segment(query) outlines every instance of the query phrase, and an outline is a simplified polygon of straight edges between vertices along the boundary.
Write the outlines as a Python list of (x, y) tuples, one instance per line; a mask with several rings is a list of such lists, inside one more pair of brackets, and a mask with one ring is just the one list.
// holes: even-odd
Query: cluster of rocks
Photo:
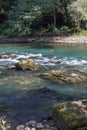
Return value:
[(53, 41), (57, 43), (61, 43), (65, 44), (65, 43), (70, 44), (74, 43), (73, 44), (77, 43), (75, 44), (80, 44), (87, 43), (87, 37), (85, 36), (70, 36), (66, 37), (67, 36), (63, 37), (55, 37), (54, 36)]
[[(46, 72), (42, 74), (41, 73), (42, 77), (43, 77), (57, 83), (70, 83), (75, 84), (85, 82), (87, 79), (87, 78), (84, 74), (82, 75), (78, 73), (74, 72), (69, 72), (71, 71), (67, 72), (69, 71), (64, 72), (61, 70), (53, 70)], [(22, 60), (18, 62), (13, 65), (9, 65), (8, 68), (9, 69), (13, 69), (25, 71), (26, 70), (32, 71), (36, 71), (44, 69), (45, 68), (34, 61), (36, 60), (32, 59), (25, 59), (27, 60)], [(9, 55), (9, 57), (14, 57), (17, 55)], [(7, 54), (7, 56), (3, 55), (2, 54), (2, 59), (4, 56), (4, 58), (8, 56)], [(2, 67), (1, 65), (0, 70), (4, 69), (3, 65)]]
[(5, 59), (12, 58), (13, 59), (17, 57), (16, 54), (2, 54), (0, 57), (1, 59)]
[(53, 108), (53, 110), (52, 117), (47, 119), (48, 118), (41, 120), (41, 122), (39, 123), (35, 122), (37, 121), (32, 121), (28, 122), (24, 125), (20, 125), (16, 127), (16, 130), (87, 130), (87, 99), (83, 99), (85, 100), (72, 101), (60, 103), (56, 104)]
[(0, 38), (0, 43), (28, 43), (30, 45), (34, 45), (36, 43), (40, 45), (42, 45), (43, 42), (46, 46), (47, 43), (49, 46), (51, 42), (52, 44), (51, 45), (55, 46), (54, 45), (53, 43), (56, 43), (56, 45), (73, 45), (71, 46), (78, 44), (76, 45), (81, 44), (79, 45), (86, 43), (87, 45), (87, 37), (85, 36), (55, 36), (57, 35), (53, 36), (45, 35), (47, 36), (41, 36), (26, 38), (16, 38), (18, 37), (3, 39), (4, 38)]
[(56, 128), (55, 125), (52, 119), (48, 119), (47, 121), (47, 119), (43, 119), (40, 123), (35, 122), (37, 121), (32, 121), (28, 122), (24, 125), (20, 125), (16, 127), (16, 130), (58, 130), (57, 126)]

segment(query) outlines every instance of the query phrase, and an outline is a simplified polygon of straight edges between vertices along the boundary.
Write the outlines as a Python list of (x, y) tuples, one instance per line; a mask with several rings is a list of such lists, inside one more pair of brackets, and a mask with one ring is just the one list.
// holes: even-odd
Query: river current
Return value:
[[(40, 75), (41, 74), (45, 71), (54, 69), (69, 70), (75, 71), (79, 73), (83, 73), (87, 76), (87, 48), (83, 47), (49, 47), (45, 46), (41, 47), (36, 46), (32, 47), (26, 44), (6, 44), (4, 45), (0, 44), (0, 56), (5, 55), (12, 55), (15, 57), (4, 58), (0, 58), (0, 115), (5, 115), (12, 124), (17, 125), (32, 120), (40, 121), (43, 118), (47, 116), (51, 116), (52, 112), (53, 105), (56, 103), (61, 102), (76, 100), (83, 99), (87, 98), (87, 84), (76, 85), (66, 84), (57, 84), (45, 79), (41, 78)], [(12, 65), (22, 60), (26, 60), (27, 59), (34, 59), (35, 62), (45, 68), (45, 70), (34, 72), (24, 71), (10, 70), (7, 69), (7, 66)]]

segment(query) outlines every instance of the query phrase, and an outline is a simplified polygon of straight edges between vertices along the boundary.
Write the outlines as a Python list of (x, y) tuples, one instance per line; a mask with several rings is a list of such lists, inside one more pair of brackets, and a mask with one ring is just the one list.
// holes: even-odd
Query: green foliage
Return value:
[(6, 16), (7, 18), (8, 12), (11, 8), (12, 5), (16, 4), (17, 0), (10, 0), (12, 1), (8, 0), (0, 0), (0, 23), (3, 23), (4, 21), (3, 17), (2, 19), (2, 13), (4, 18)]
[(87, 0), (77, 0), (75, 1), (70, 4), (68, 4), (68, 8), (70, 15), (71, 16), (73, 20), (84, 20), (82, 21), (87, 20)]
[(13, 7), (13, 9), (9, 11), (8, 17), (8, 21), (6, 21), (5, 26), (5, 27), (9, 26), (8, 27), (11, 33), (9, 33), (13, 36), (17, 35), (21, 36), (28, 35), (31, 33), (31, 25), (32, 27), (33, 23), (37, 23), (41, 18), (42, 16), (41, 7), (39, 5), (38, 6), (36, 2), (31, 2), (28, 0), (21, 0), (21, 1), (19, 0), (17, 6)]
[(78, 31), (80, 27), (81, 21), (85, 21), (85, 24), (87, 24), (87, 0), (74, 0), (74, 1), (68, 4), (67, 8), (71, 18), (72, 18), (72, 21), (74, 21), (74, 26), (76, 29)]
[[(43, 17), (44, 14), (48, 14), (52, 15), (53, 19), (53, 27), (55, 30), (56, 26), (56, 11), (58, 12), (62, 11), (61, 8), (62, 7), (60, 1), (61, 0), (47, 0), (49, 1), (45, 0), (44, 1), (42, 0), (36, 0), (38, 1), (32, 0), (34, 1), (30, 0), (24, 0), (26, 1), (22, 0), (18, 0), (17, 3), (17, 5), (13, 7), (12, 8), (9, 12), (8, 15), (8, 20), (6, 21), (4, 26), (7, 33), (4, 33), (2, 34), (7, 36), (8, 33), (8, 36), (24, 36), (28, 35), (27, 36), (32, 33), (32, 29), (35, 29), (35, 27), (39, 28), (39, 27), (38, 23), (40, 23), (42, 21)], [(37, 24), (38, 26), (36, 26)]]
[[(87, 29), (87, 0), (61, 0), (63, 1), (59, 0), (22, 0), (0, 0), (0, 23), (0, 32), (2, 35), (3, 36), (28, 36), (32, 34), (36, 31), (37, 32), (41, 32), (41, 35), (45, 30), (48, 31), (49, 31), (57, 33), (62, 33), (64, 34), (73, 32), (73, 29), (70, 29), (70, 27), (74, 26), (74, 31), (79, 31), (80, 33), (80, 27), (82, 27), (85, 29)], [(61, 18), (62, 16), (63, 23), (61, 23)], [(42, 29), (44, 30), (41, 30)]]

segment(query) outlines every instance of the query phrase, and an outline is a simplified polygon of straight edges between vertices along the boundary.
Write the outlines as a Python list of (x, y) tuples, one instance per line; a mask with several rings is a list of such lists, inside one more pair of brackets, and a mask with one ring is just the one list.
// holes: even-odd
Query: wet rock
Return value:
[(15, 54), (10, 54), (9, 57), (13, 59), (17, 57), (17, 55)]
[(8, 55), (4, 54), (3, 56), (2, 54), (0, 58), (4, 59), (8, 59), (10, 57)]
[(42, 76), (52, 81), (59, 83), (70, 83), (75, 84), (80, 83), (86, 80), (86, 77), (82, 75), (75, 73), (61, 72), (63, 71), (57, 70), (53, 70), (47, 73), (44, 73)]
[(31, 128), (31, 130), (36, 130), (36, 128)]
[(5, 59), (12, 58), (13, 59), (17, 57), (17, 55), (15, 54), (2, 54), (0, 57), (1, 59)]
[(22, 71), (27, 70), (33, 71), (40, 70), (41, 69), (41, 65), (40, 67), (39, 65), (35, 63), (33, 59), (27, 59), (29, 60), (24, 60), (17, 63), (16, 64), (16, 69), (20, 70), (24, 70)]
[(36, 125), (36, 121), (29, 121), (31, 122), (27, 122), (26, 125), (27, 126), (31, 127), (35, 127)]
[(27, 127), (25, 127), (24, 130), (31, 130), (31, 128)]
[(46, 129), (50, 129), (50, 125), (48, 124), (46, 124), (44, 125)]
[(37, 123), (36, 125), (36, 129), (43, 129), (44, 127), (45, 126), (41, 124), (43, 123)]
[(87, 98), (86, 100), (82, 100), (70, 102), (66, 102), (58, 104), (55, 106), (54, 105), (53, 114), (53, 118), (57, 125), (59, 129), (64, 130), (86, 130), (87, 128)]
[(8, 69), (15, 69), (15, 65), (10, 65), (9, 64)]
[[(52, 119), (49, 119), (49, 117), (47, 117), (41, 120), (41, 122), (38, 123), (38, 122), (32, 120), (32, 121), (26, 122), (26, 124), (24, 125), (24, 127), (21, 127), (21, 125), (20, 126), (18, 126), (18, 129), (15, 130), (20, 130), (20, 128), (21, 128), (21, 130), (58, 130), (54, 123), (53, 123), (53, 120)], [(52, 125), (50, 124), (52, 122)], [(53, 124), (54, 124), (54, 127)], [(50, 121), (52, 121), (50, 122)], [(50, 122), (50, 123), (49, 123)]]
[(24, 125), (20, 125), (16, 127), (16, 130), (24, 130)]
[(48, 124), (48, 121), (44, 119), (42, 122), (43, 126), (44, 125)]

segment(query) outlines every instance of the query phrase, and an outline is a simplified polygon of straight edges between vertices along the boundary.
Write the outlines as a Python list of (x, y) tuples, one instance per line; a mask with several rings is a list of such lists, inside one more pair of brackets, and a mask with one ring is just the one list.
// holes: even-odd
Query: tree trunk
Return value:
[(53, 28), (55, 32), (56, 26), (56, 11), (54, 6), (54, 11), (53, 16), (54, 14), (53, 18), (54, 16), (54, 22), (53, 20), (54, 23), (53, 24), (54, 28)]
[(75, 30), (75, 32), (79, 32), (80, 30), (80, 20), (75, 20), (74, 26)]

